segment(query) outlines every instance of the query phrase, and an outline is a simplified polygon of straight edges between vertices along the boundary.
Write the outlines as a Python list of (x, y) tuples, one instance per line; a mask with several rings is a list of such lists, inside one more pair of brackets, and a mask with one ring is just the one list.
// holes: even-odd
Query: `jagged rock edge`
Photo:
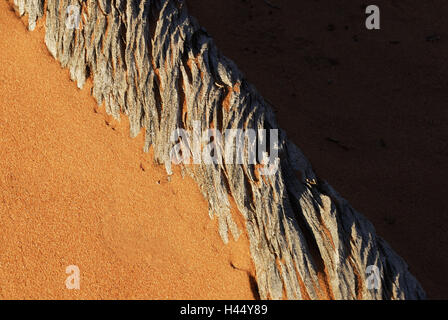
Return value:
[[(155, 161), (166, 166), (167, 172), (171, 172), (169, 152), (172, 147), (169, 134), (176, 128), (193, 129), (193, 120), (200, 120), (203, 128), (214, 126), (219, 129), (279, 129), (271, 107), (246, 80), (235, 64), (220, 53), (207, 33), (188, 13), (184, 2), (177, 0), (157, 0), (135, 1), (127, 0), (97, 1), (13, 0), (19, 15), (28, 14), (29, 29), (34, 30), (37, 19), (45, 19), (45, 42), (49, 51), (62, 65), (70, 70), (70, 76), (81, 89), (89, 76), (94, 80), (92, 94), (99, 104), (104, 103), (108, 113), (119, 119), (122, 112), (129, 117), (131, 136), (136, 136), (143, 127), (146, 135), (145, 152), (153, 147)], [(225, 164), (186, 166), (181, 168), (197, 181), (204, 196), (209, 203), (210, 215), (218, 218), (220, 235), (226, 243), (229, 233), (236, 239), (240, 233), (230, 211), (229, 194), (233, 198), (245, 221), (255, 268), (259, 295), (263, 299), (423, 299), (425, 294), (419, 283), (410, 273), (406, 264), (375, 231), (371, 223), (355, 210), (326, 182), (317, 178), (311, 166), (298, 147), (288, 140), (285, 133), (280, 129), (280, 168), (275, 175), (260, 179), (255, 166), (244, 163), (240, 165)], [(81, 9), (81, 29), (69, 29), (64, 25), (67, 5), (78, 5)], [(378, 266), (381, 277), (381, 287), (376, 290), (368, 290), (366, 269), (370, 265)]]

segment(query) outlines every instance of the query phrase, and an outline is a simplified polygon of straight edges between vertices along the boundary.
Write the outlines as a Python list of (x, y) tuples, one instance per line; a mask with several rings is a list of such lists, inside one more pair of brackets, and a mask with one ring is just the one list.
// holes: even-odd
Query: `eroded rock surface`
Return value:
[[(223, 132), (227, 129), (279, 129), (271, 107), (245, 78), (234, 63), (221, 54), (206, 31), (188, 14), (185, 2), (180, 0), (89, 0), (85, 1), (29, 0), (13, 0), (20, 15), (28, 14), (29, 30), (35, 29), (37, 20), (45, 19), (45, 42), (52, 55), (65, 67), (69, 68), (71, 77), (81, 88), (89, 76), (93, 79), (93, 95), (99, 104), (104, 104), (108, 113), (119, 119), (121, 112), (129, 117), (132, 137), (137, 135), (143, 127), (146, 135), (145, 151), (153, 147), (156, 162), (166, 165), (167, 173), (171, 172), (170, 150), (174, 147), (170, 137), (173, 130), (180, 128), (193, 131), (194, 121), (200, 121), (202, 128), (215, 128)], [(425, 294), (418, 282), (409, 272), (406, 263), (375, 232), (375, 228), (327, 183), (315, 176), (311, 166), (298, 147), (288, 140), (286, 134), (280, 130), (278, 149), (280, 161), (278, 170), (272, 175), (260, 176), (260, 166), (250, 164), (247, 158), (240, 164), (182, 165), (183, 170), (196, 180), (209, 204), (210, 216), (218, 218), (220, 236), (227, 243), (229, 235), (237, 238), (240, 233), (231, 215), (229, 196), (233, 198), (245, 221), (250, 241), (260, 297), (274, 299), (417, 299), (424, 298)], [(68, 5), (79, 6), (81, 17), (78, 28), (70, 28), (66, 25)], [(368, 289), (372, 276), (368, 266), (377, 266), (381, 283), (378, 289)]]

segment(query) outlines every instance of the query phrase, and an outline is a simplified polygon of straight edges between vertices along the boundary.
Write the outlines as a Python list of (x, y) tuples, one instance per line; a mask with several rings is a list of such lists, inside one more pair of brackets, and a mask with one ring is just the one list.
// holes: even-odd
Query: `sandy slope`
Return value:
[[(142, 152), (143, 138), (142, 132), (136, 139), (129, 139), (125, 119), (118, 123), (105, 116), (103, 110), (96, 107), (87, 87), (80, 91), (48, 53), (43, 43), (42, 25), (36, 32), (30, 33), (5, 2), (0, 2), (0, 298), (189, 298), (202, 299), (207, 298), (250, 299), (255, 297), (250, 279), (254, 276), (246, 235), (225, 247), (218, 235), (215, 221), (209, 219), (207, 205), (194, 182), (189, 178), (182, 179), (179, 172), (168, 182), (163, 168), (152, 164), (151, 156)], [(66, 290), (64, 283), (66, 278), (65, 267), (73, 264), (79, 266), (81, 273), (81, 290)]]

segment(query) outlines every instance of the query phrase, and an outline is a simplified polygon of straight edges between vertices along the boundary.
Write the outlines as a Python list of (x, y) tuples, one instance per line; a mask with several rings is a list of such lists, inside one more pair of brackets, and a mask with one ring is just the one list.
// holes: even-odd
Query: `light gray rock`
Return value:
[[(93, 95), (99, 104), (104, 103), (108, 113), (119, 119), (122, 112), (129, 117), (131, 137), (137, 135), (142, 128), (146, 129), (145, 150), (154, 147), (155, 162), (166, 165), (167, 172), (171, 173), (170, 151), (173, 146), (169, 136), (174, 129), (181, 128), (193, 130), (193, 120), (199, 120), (204, 129), (212, 125), (219, 130), (243, 128), (263, 129), (278, 128), (272, 109), (240, 72), (235, 64), (220, 53), (209, 35), (188, 13), (184, 1), (176, 0), (60, 0), (14, 0), (18, 13), (28, 15), (30, 31), (35, 28), (37, 19), (45, 18), (46, 33), (45, 42), (50, 52), (63, 66), (68, 68), (72, 79), (82, 88), (88, 76), (93, 78)], [(288, 140), (286, 134), (280, 130), (279, 154), (280, 164), (276, 174), (259, 179), (256, 167), (244, 159), (244, 164), (186, 165), (183, 170), (195, 179), (209, 204), (210, 216), (219, 220), (219, 233), (225, 243), (230, 236), (237, 238), (242, 230), (238, 230), (230, 212), (229, 196), (233, 197), (246, 222), (259, 292), (261, 299), (316, 299), (323, 298), (346, 299), (424, 299), (425, 294), (418, 282), (410, 273), (406, 264), (376, 233), (373, 226), (324, 181), (316, 177), (311, 166), (298, 147)], [(68, 29), (65, 23), (67, 5), (79, 5), (82, 15), (79, 29)], [(371, 265), (378, 267), (381, 279), (380, 289), (368, 290), (366, 269)]]

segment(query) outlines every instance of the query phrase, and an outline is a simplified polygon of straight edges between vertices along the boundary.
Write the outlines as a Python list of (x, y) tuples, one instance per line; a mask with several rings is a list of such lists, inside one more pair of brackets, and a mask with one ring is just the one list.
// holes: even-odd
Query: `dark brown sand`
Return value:
[[(135, 139), (129, 138), (128, 125), (124, 117), (120, 123), (105, 116), (103, 108), (97, 108), (88, 87), (78, 90), (67, 74), (49, 54), (43, 42), (43, 29), (29, 33), (5, 1), (0, 1), (0, 267), (0, 299), (253, 299), (254, 295), (253, 269), (247, 236), (243, 234), (238, 241), (224, 245), (218, 234), (217, 223), (208, 217), (208, 207), (195, 182), (188, 178), (182, 179), (178, 171), (169, 183), (163, 168), (152, 163), (151, 155), (142, 153), (143, 132)], [(65, 287), (66, 269), (70, 265), (77, 265), (81, 273), (80, 290), (69, 290)]]
[(335, 0), (272, 0), (280, 9), (271, 8), (262, 0), (188, 0), (190, 11), (210, 33), (224, 54), (235, 61), (246, 76), (275, 107), (280, 125), (287, 130), (289, 137), (301, 147), (319, 175), (328, 181), (359, 211), (368, 217), (377, 230), (408, 263), (413, 274), (419, 279), (430, 298), (448, 298), (448, 200), (446, 196), (448, 188), (448, 2), (441, 0), (414, 1), (408, 0), (374, 1), (381, 9), (381, 31), (368, 31), (364, 26), (365, 16), (361, 1)]

